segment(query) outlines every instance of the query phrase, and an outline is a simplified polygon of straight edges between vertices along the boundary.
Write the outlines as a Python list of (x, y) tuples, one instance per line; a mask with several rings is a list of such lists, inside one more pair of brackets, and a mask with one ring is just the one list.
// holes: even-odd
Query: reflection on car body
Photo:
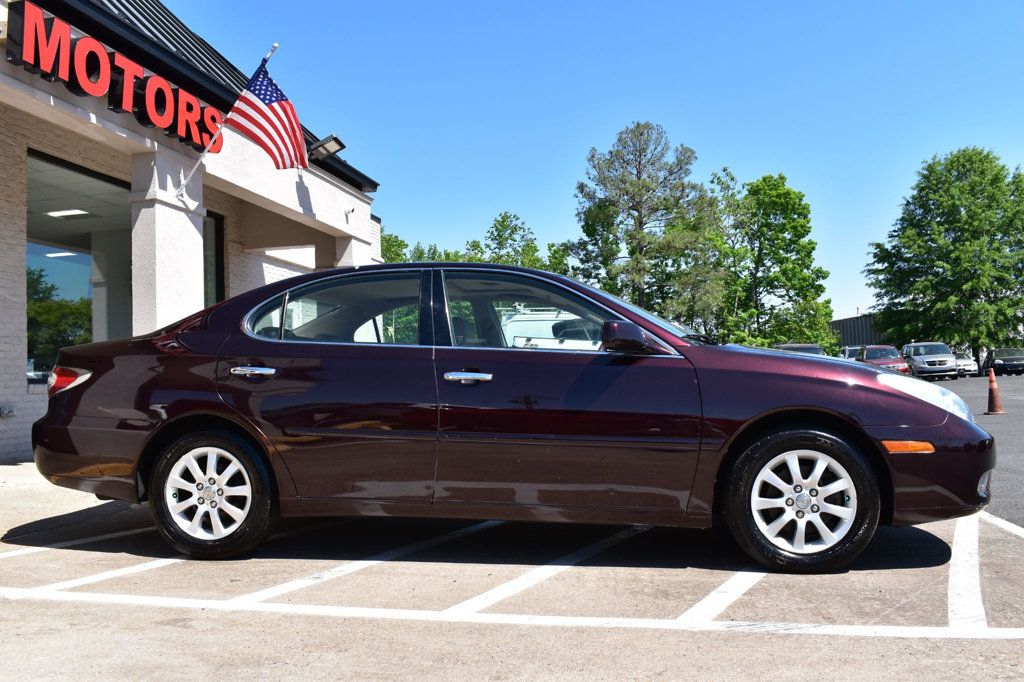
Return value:
[(715, 344), (620, 299), (562, 276), (514, 267), (449, 263), (369, 266), (311, 273), (244, 293), (149, 335), (64, 349), (50, 378), (48, 412), (32, 428), (36, 464), (51, 482), (113, 498), (149, 502), (162, 536), (180, 552), (213, 559), (247, 552), (267, 536), (277, 516), (390, 515), (709, 527), (717, 521), (727, 524), (745, 551), (767, 567), (795, 571), (832, 570), (861, 553), (879, 524), (906, 525), (969, 514), (987, 504), (996, 446), (960, 398), (941, 387), (867, 365), (831, 358)]

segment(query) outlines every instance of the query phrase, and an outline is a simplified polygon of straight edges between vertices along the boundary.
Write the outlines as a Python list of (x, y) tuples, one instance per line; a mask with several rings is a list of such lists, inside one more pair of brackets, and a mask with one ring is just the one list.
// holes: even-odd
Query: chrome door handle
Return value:
[(247, 377), (269, 377), (276, 374), (276, 369), (268, 367), (256, 366), (236, 366), (229, 370), (232, 375)]
[(447, 372), (443, 375), (445, 380), (451, 382), (458, 382), (464, 384), (472, 384), (478, 382), (488, 382), (493, 379), (493, 375), (489, 373), (455, 371), (453, 372)]

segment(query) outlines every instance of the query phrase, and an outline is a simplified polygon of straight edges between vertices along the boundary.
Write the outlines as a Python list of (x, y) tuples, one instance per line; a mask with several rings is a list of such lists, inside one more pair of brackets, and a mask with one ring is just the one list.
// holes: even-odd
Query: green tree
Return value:
[(405, 259), (406, 262), (459, 262), (467, 259), (465, 254), (456, 250), (440, 249), (437, 245), (433, 244), (425, 246), (422, 243), (418, 242), (410, 248)]
[(1011, 173), (993, 152), (970, 146), (925, 162), (886, 242), (871, 243), (871, 261), (865, 270), (870, 284), (876, 289), (876, 324), (880, 331), (901, 343), (913, 339), (938, 339), (954, 345), (970, 345), (977, 357), (981, 346), (997, 346), (1019, 337), (1024, 317), (1024, 179), (1019, 169)]
[(565, 243), (549, 243), (547, 246), (547, 269), (551, 272), (563, 275), (570, 275), (570, 253), (569, 249)]
[(396, 235), (385, 232), (382, 227), (381, 234), (381, 254), (384, 261), (388, 263), (393, 263), (404, 262), (407, 257), (408, 243)]
[(620, 213), (617, 204), (607, 198), (598, 198), (590, 202), (582, 202), (577, 214), (583, 236), (579, 240), (563, 242), (560, 246), (561, 252), (567, 255), (568, 274), (614, 295), (619, 295), (623, 293), (617, 265), (621, 250), (621, 232), (618, 223)]
[(59, 350), (64, 347), (91, 342), (92, 311), (90, 299), (66, 300), (58, 298), (57, 286), (46, 281), (44, 269), (39, 268), (28, 268), (26, 275), (28, 357), (33, 359), (38, 369), (49, 368), (55, 364)]
[[(384, 235), (388, 240), (388, 252), (396, 257), (394, 261), (386, 255), (387, 262), (470, 262), (495, 263), (543, 269), (553, 268), (542, 254), (533, 233), (518, 215), (504, 210), (494, 220), (486, 232), (483, 240), (473, 239), (468, 241), (463, 250), (442, 249), (434, 244), (424, 245), (419, 242), (409, 248), (406, 242), (393, 235)], [(553, 254), (555, 270), (563, 273), (567, 271), (567, 255), (563, 246), (551, 244), (548, 250)], [(382, 238), (382, 255), (386, 245)]]
[(717, 325), (720, 333), (729, 340), (758, 345), (792, 341), (816, 342), (830, 348), (835, 346), (835, 334), (830, 330), (831, 305), (829, 300), (820, 301), (828, 271), (814, 265), (815, 242), (811, 239), (810, 207), (802, 193), (788, 186), (784, 175), (767, 175), (745, 185), (742, 195), (737, 191), (734, 177), (727, 170), (714, 178), (719, 206), (721, 227), (713, 237), (721, 266), (725, 271), (724, 302)]
[(692, 201), (687, 202), (667, 226), (661, 246), (661, 276), (658, 285), (661, 290), (660, 297), (663, 301), (660, 312), (669, 318), (683, 322), (698, 332), (711, 336), (716, 335), (716, 320), (724, 303), (726, 280), (726, 271), (721, 262), (720, 253), (721, 218), (717, 197), (701, 186)]
[[(637, 122), (618, 133), (615, 143), (608, 152), (602, 153), (592, 148), (589, 154), (586, 180), (576, 185), (582, 223), (591, 218), (600, 221), (602, 232), (598, 247), (613, 235), (621, 245), (614, 266), (607, 268), (607, 277), (621, 279), (621, 290), (639, 306), (657, 309), (662, 301), (654, 300), (649, 294), (664, 270), (657, 265), (664, 228), (690, 197), (696, 186), (688, 180), (695, 155), (693, 150), (683, 145), (672, 148), (663, 127), (649, 122)], [(590, 213), (591, 209), (602, 204), (610, 212), (606, 215)]]

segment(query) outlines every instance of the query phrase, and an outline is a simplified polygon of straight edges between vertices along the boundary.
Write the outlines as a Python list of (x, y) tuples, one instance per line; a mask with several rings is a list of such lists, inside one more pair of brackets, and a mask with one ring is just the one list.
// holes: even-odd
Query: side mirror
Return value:
[(645, 352), (650, 348), (642, 328), (638, 325), (632, 322), (620, 320), (610, 320), (604, 322), (602, 328), (602, 348), (607, 351), (628, 352)]

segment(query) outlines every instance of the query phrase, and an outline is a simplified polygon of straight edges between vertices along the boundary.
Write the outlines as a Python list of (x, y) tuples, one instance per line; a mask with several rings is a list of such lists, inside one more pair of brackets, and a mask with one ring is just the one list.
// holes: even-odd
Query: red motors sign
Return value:
[[(180, 88), (174, 87), (165, 79), (157, 75), (145, 75), (143, 67), (119, 53), (107, 50), (98, 40), (88, 36), (72, 39), (70, 25), (56, 17), (47, 17), (40, 8), (27, 1), (10, 2), (8, 22), (7, 61), (19, 65), (49, 81), (61, 81), (73, 93), (79, 96), (106, 97), (109, 109), (120, 112), (131, 112), (142, 125), (163, 129), (168, 134), (197, 149), (205, 147), (222, 123), (222, 114), (212, 106), (203, 106), (197, 97)], [(222, 148), (222, 138), (218, 137), (209, 151), (216, 154)]]

